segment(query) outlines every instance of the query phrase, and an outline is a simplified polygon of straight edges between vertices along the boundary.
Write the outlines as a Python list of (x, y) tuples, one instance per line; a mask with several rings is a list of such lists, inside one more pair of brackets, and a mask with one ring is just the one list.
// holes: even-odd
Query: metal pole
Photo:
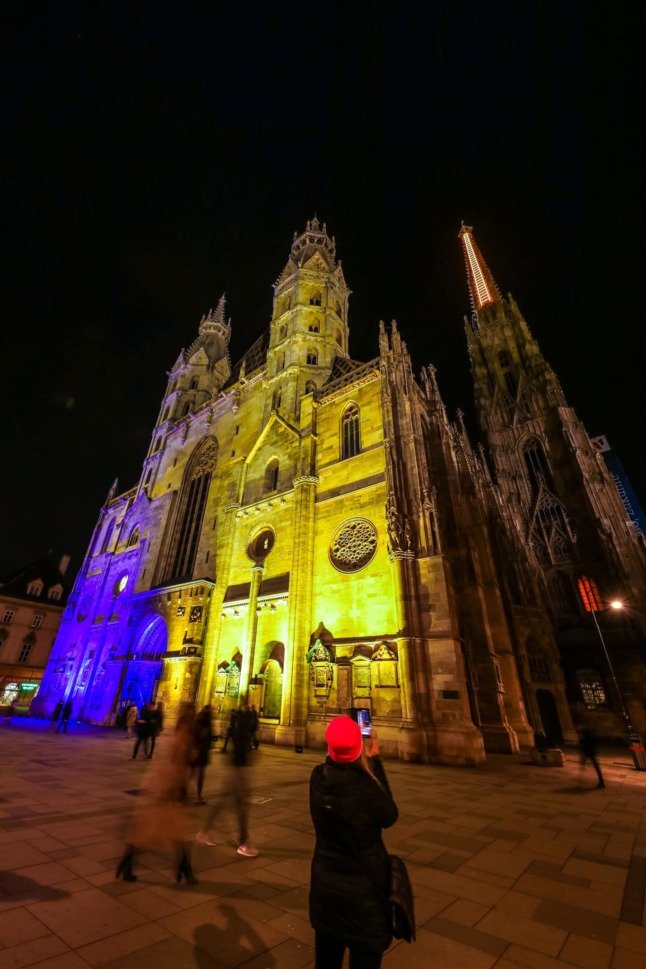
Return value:
[(643, 743), (632, 724), (629, 714), (625, 706), (621, 692), (604, 638), (596, 616), (596, 610), (592, 609), (591, 613), (603, 650), (612, 681), (615, 689), (628, 740), (629, 748), (636, 770), (646, 770), (644, 762), (644, 748)]

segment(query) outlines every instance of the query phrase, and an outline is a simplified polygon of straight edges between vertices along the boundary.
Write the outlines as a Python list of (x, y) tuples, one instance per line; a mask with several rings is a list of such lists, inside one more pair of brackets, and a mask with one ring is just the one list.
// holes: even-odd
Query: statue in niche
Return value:
[(334, 677), (334, 666), (331, 652), (323, 644), (320, 639), (316, 639), (315, 643), (308, 651), (306, 655), (306, 661), (310, 667), (310, 683), (316, 697), (328, 698), (332, 689)]
[(386, 513), (389, 542), (392, 551), (398, 552), (402, 550), (402, 546), (403, 540), (401, 518), (395, 502), (394, 496), (390, 494), (386, 503)]

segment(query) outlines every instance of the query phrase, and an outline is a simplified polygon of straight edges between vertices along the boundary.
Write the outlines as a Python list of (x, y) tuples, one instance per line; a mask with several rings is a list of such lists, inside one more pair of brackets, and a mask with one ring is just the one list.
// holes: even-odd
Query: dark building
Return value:
[(646, 567), (643, 539), (620, 496), (601, 454), (568, 402), (555, 373), (548, 364), (512, 296), (502, 297), (468, 226), (460, 230), (474, 315), (466, 327), (477, 409), (495, 479), (507, 512), (517, 521), (530, 557), (536, 557), (544, 578), (544, 592), (552, 614), (571, 706), (589, 711), (601, 735), (622, 735), (621, 707), (600, 637), (604, 640), (625, 702), (639, 730), (646, 727), (643, 719)]

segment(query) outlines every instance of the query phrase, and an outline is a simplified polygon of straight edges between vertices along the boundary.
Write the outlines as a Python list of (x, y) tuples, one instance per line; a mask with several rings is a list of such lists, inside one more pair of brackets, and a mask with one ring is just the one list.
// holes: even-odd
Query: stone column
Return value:
[(239, 696), (244, 697), (247, 691), (250, 677), (253, 676), (253, 662), (255, 650), (258, 620), (257, 607), (258, 595), (264, 571), (263, 565), (255, 564), (251, 570), (251, 576), (246, 635), (240, 679)]
[(222, 607), (228, 583), (239, 506), (239, 502), (233, 502), (225, 507), (226, 517), (226, 534), (224, 538), (222, 553), (219, 559), (215, 586), (211, 594), (208, 621), (204, 636), (203, 661), (198, 694), (198, 705), (203, 706), (211, 702), (213, 690), (217, 656), (222, 625)]
[(307, 671), (306, 656), (311, 633), (312, 617), (312, 592), (314, 565), (314, 510), (318, 478), (311, 475), (304, 475), (294, 480), (294, 525), (292, 567), (290, 579), (288, 633), (285, 654), (280, 724), (276, 731), (276, 743), (301, 746), (305, 743), (308, 707)]

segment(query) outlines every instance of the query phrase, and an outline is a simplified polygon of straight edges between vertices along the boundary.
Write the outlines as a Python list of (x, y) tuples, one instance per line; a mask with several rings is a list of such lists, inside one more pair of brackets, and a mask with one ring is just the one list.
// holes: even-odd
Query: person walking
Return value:
[(258, 712), (253, 704), (249, 709), (250, 735), (250, 749), (257, 751), (259, 747), (259, 740), (257, 734), (259, 723)]
[(163, 706), (161, 702), (157, 702), (151, 705), (151, 711), (149, 721), (149, 741), (147, 753), (147, 758), (152, 759), (156, 744), (157, 737), (163, 730)]
[(597, 757), (597, 746), (596, 737), (593, 730), (588, 726), (583, 726), (580, 733), (580, 767), (582, 772), (589, 759), (597, 775), (598, 780), (597, 789), (604, 789), (606, 785), (604, 779)]
[(62, 710), (62, 714), (56, 728), (56, 733), (60, 733), (61, 729), (64, 733), (68, 733), (68, 724), (72, 714), (73, 705), (71, 699), (68, 699), (65, 703)]
[(238, 710), (233, 710), (230, 715), (229, 723), (227, 729), (225, 736), (223, 747), (221, 752), (226, 754), (229, 741), (232, 740), (236, 726), (236, 722), (238, 715)]
[(150, 775), (150, 787), (147, 794), (136, 807), (124, 853), (114, 876), (129, 881), (136, 881), (137, 877), (133, 871), (133, 861), (138, 852), (171, 849), (177, 858), (176, 880), (178, 884), (184, 880), (190, 885), (198, 884), (190, 860), (190, 844), (186, 834), (185, 808), (192, 747), (193, 725), (195, 710), (193, 703), (185, 703), (180, 712), (172, 742), (169, 761), (162, 759)]
[(238, 822), (238, 842), (237, 853), (243, 857), (255, 858), (260, 851), (249, 841), (248, 799), (250, 794), (250, 769), (249, 762), (251, 720), (246, 702), (234, 718), (230, 719), (233, 724), (231, 739), (233, 748), (230, 762), (225, 770), (221, 789), (216, 801), (208, 812), (201, 828), (197, 833), (195, 839), (198, 843), (212, 846), (219, 843), (208, 834), (221, 809), (222, 802), (227, 796), (233, 800)]
[(53, 711), (51, 719), (51, 723), (50, 732), (54, 732), (57, 724), (60, 717), (63, 706), (63, 700), (59, 699), (56, 704)]
[(212, 727), (212, 717), (210, 705), (205, 705), (195, 719), (193, 726), (193, 770), (196, 780), (196, 804), (203, 805), (207, 803), (203, 796), (203, 787), (206, 768), (210, 761), (210, 752), (214, 737)]
[(136, 734), (136, 723), (139, 717), (139, 711), (136, 704), (132, 703), (128, 708), (126, 714), (126, 736), (130, 739), (134, 738)]
[(324, 763), (314, 768), (310, 780), (310, 812), (315, 831), (316, 840), (311, 869), (309, 917), (315, 932), (316, 969), (341, 969), (345, 950), (349, 948), (351, 969), (380, 969), (383, 954), (392, 941), (392, 931), (387, 912), (390, 879), (388, 857), (381, 830), (390, 827), (397, 821), (398, 811), (389, 787), (375, 740), (368, 740), (365, 752), (359, 725), (348, 716), (338, 716), (331, 721), (326, 731), (328, 755)]
[(143, 707), (139, 716), (135, 723), (136, 737), (136, 741), (133, 750), (132, 759), (136, 759), (141, 745), (143, 744), (143, 757), (146, 758), (149, 752), (148, 747), (152, 732), (152, 710), (150, 704), (146, 703)]

